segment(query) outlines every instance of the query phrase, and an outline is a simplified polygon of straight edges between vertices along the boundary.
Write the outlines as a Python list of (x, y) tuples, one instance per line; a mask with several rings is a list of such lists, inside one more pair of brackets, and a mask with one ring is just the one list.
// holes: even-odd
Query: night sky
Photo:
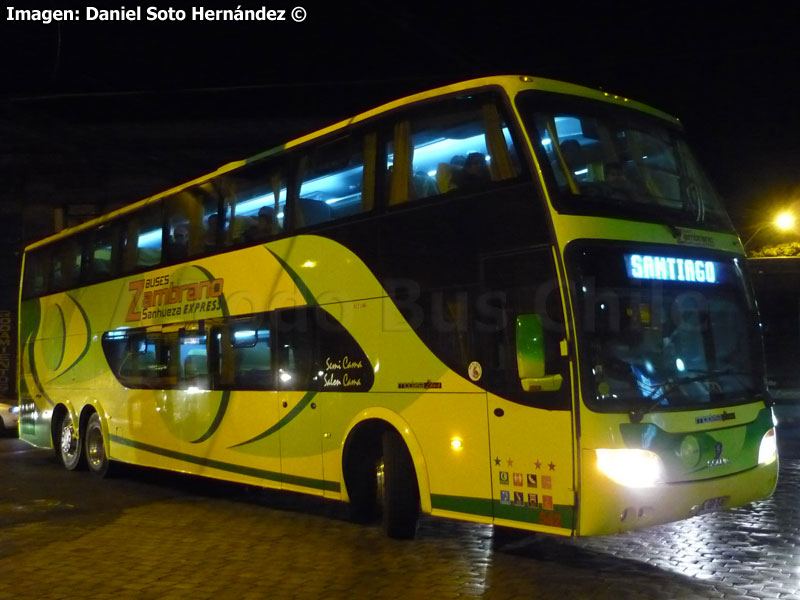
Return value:
[[(578, 3), (446, 3), (429, 6), (395, 3), (352, 2), (306, 5), (307, 19), (297, 24), (287, 16), (294, 4), (266, 6), (287, 9), (286, 22), (186, 22), (91, 22), (52, 24), (8, 22), (4, 7), (3, 36), (2, 103), (51, 111), (66, 119), (97, 110), (99, 98), (105, 112), (113, 112), (109, 98), (119, 98), (122, 109), (141, 112), (136, 118), (158, 120), (189, 114), (204, 118), (246, 112), (275, 115), (343, 117), (397, 97), (453, 81), (490, 74), (525, 73), (580, 83), (643, 101), (679, 117), (713, 181), (726, 198), (735, 221), (744, 226), (754, 224), (775, 208), (800, 203), (800, 110), (799, 9), (767, 1), (735, 9), (736, 3), (639, 3), (630, 9), (613, 2), (591, 10)], [(48, 1), (15, 4), (19, 8), (86, 8), (86, 3)], [(235, 3), (197, 2), (195, 6), (235, 8)], [(217, 102), (217, 88), (228, 88), (224, 105)], [(97, 3), (104, 8), (119, 8), (121, 4)]]

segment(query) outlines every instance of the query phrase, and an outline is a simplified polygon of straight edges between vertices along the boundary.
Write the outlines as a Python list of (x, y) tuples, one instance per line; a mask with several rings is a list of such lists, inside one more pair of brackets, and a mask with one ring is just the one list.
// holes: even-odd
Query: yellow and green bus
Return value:
[(693, 156), (677, 119), (638, 102), (575, 85), (529, 76), (501, 76), (465, 81), (391, 102), (30, 245), (25, 250), (19, 313), (21, 437), (34, 445), (53, 448), (67, 470), (85, 467), (102, 477), (116, 461), (309, 494), (349, 503), (354, 519), (379, 521), (392, 537), (413, 537), (420, 513), (561, 535), (606, 534), (663, 523), (768, 497), (777, 485), (778, 463), (773, 417), (765, 387), (758, 318), (741, 246), (719, 199)]

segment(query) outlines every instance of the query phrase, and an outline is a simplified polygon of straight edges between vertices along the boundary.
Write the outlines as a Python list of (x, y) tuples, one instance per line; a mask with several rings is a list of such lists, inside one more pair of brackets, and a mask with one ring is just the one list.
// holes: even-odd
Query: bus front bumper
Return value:
[(635, 488), (625, 487), (610, 480), (592, 465), (585, 468), (582, 483), (577, 532), (581, 536), (610, 534), (672, 522), (720, 510), (729, 509), (767, 498), (774, 492), (777, 483), (779, 460), (722, 477), (686, 482), (661, 484), (648, 488)]

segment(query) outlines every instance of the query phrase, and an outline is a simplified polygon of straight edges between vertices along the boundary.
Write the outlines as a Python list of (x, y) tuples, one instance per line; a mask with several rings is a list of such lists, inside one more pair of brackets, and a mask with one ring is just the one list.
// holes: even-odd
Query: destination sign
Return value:
[(636, 279), (651, 280), (674, 281), (696, 283), (716, 284), (720, 282), (720, 277), (722, 270), (720, 263), (699, 259), (658, 256), (641, 254), (626, 254), (624, 257), (629, 277)]

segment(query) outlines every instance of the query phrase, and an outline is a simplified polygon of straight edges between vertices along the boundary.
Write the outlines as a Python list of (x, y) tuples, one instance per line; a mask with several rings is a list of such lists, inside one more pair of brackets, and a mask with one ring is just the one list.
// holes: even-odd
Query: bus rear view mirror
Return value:
[(516, 351), (518, 371), (523, 390), (532, 392), (541, 391), (556, 391), (560, 389), (562, 381), (561, 374), (547, 375), (545, 367), (545, 333), (543, 328), (541, 315), (535, 314), (521, 314), (516, 317)]

